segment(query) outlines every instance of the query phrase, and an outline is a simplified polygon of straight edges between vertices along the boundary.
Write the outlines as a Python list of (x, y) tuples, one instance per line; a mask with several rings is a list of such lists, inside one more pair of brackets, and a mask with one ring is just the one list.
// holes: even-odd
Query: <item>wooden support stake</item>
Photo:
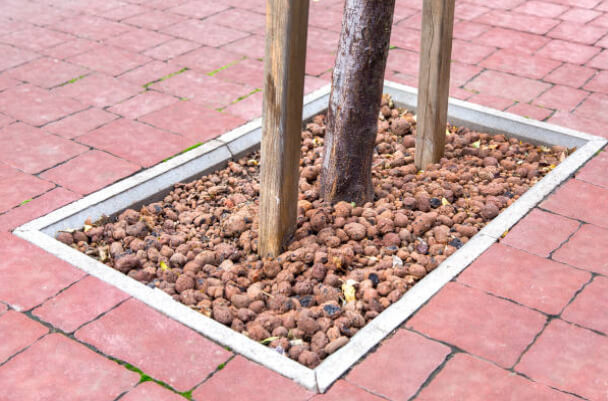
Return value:
[(260, 225), (258, 243), (258, 252), (261, 257), (276, 257), (292, 236), (296, 225), (298, 194), (298, 183), (301, 140), (303, 95), (309, 0), (267, 0), (265, 64), (265, 79), (263, 109), (263, 132), (261, 150), (260, 214), (259, 219)]
[(418, 169), (424, 169), (428, 164), (437, 163), (443, 155), (445, 146), (448, 98), (449, 94), (450, 66), (455, 0), (424, 0), (422, 16), (421, 45), (417, 113), (417, 131), (415, 164)]

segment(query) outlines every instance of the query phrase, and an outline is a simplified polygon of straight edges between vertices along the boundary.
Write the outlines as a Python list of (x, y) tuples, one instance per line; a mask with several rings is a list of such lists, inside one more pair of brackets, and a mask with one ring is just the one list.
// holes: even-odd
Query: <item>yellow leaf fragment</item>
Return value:
[(443, 206), (450, 205), (450, 203), (444, 196), (441, 201), (441, 202)]
[(161, 260), (160, 265), (161, 270), (165, 271), (169, 270), (169, 268), (165, 262)]
[(357, 282), (349, 278), (344, 284), (343, 283), (341, 288), (343, 292), (346, 302), (349, 302), (357, 300), (356, 299), (355, 295), (356, 291), (353, 285)]
[(480, 144), (481, 144), (480, 140), (474, 142), (470, 145), (474, 148), (480, 148)]

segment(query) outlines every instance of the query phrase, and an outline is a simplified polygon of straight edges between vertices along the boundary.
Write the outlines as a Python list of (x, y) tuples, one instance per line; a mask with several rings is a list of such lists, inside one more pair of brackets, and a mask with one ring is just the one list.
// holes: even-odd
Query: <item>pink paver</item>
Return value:
[(10, 357), (29, 346), (48, 332), (48, 328), (21, 313), (13, 311), (9, 311), (0, 316), (0, 336), (2, 340), (0, 343), (0, 363), (4, 363)]
[(88, 109), (69, 116), (60, 120), (44, 126), (44, 130), (69, 139), (75, 138), (116, 119), (118, 116), (95, 107), (92, 107)]
[(536, 309), (549, 314), (559, 314), (576, 293), (591, 278), (590, 274), (544, 258), (500, 244), (496, 244), (491, 247), (458, 277), (458, 282), (465, 284)]
[(148, 57), (137, 53), (112, 46), (104, 46), (88, 52), (77, 55), (68, 59), (70, 62), (81, 65), (90, 69), (110, 75), (115, 76), (142, 65), (151, 60)]
[(493, 10), (475, 19), (475, 22), (484, 23), (490, 25), (536, 34), (545, 34), (557, 25), (559, 24), (559, 20), (543, 17), (521, 14), (510, 11)]
[(32, 346), (25, 352), (21, 353), (0, 368), (0, 387), (5, 395), (10, 395), (12, 399), (23, 401), (58, 400), (67, 401), (79, 401), (85, 399), (89, 401), (102, 401), (113, 400), (120, 394), (132, 388), (139, 381), (139, 375), (100, 355), (80, 344), (60, 334), (51, 334)]
[(29, 310), (84, 276), (84, 272), (55, 257), (36, 246), (9, 233), (1, 232), (0, 237), (0, 253), (2, 257), (0, 261), (0, 274), (3, 278), (0, 282), (0, 299), (18, 310)]
[(202, 381), (222, 363), (230, 357), (230, 353), (193, 331), (136, 300), (129, 300), (105, 315), (80, 329), (75, 334), (76, 338), (90, 344), (105, 353), (125, 361), (141, 369), (153, 378), (163, 381), (179, 391), (187, 391)]
[(103, 282), (98, 279), (91, 276), (88, 276), (83, 279), (58, 295), (50, 299), (40, 306), (31, 312), (41, 319), (64, 331), (69, 333), (74, 331), (79, 327), (95, 318), (129, 297), (127, 294), (110, 285)]
[(5, 163), (28, 173), (36, 173), (49, 168), (86, 151), (87, 148), (74, 142), (52, 135), (46, 133), (41, 129), (32, 127), (22, 123), (15, 123), (0, 129), (0, 159)]
[[(545, 81), (557, 84), (578, 88), (582, 86), (595, 74), (595, 70), (587, 67), (566, 63), (561, 66), (547, 75), (544, 79)], [(592, 89), (588, 88), (586, 89), (590, 90)]]
[(580, 115), (590, 119), (596, 119), (605, 123), (608, 123), (608, 115), (602, 112), (608, 107), (608, 95), (601, 93), (592, 93), (576, 110), (574, 115)]
[(525, 102), (532, 100), (550, 87), (550, 85), (537, 81), (526, 78), (515, 76), (501, 72), (488, 70), (483, 72), (469, 83), (465, 85), (465, 88), (475, 90), (482, 93), (504, 97)]
[(141, 86), (147, 85), (153, 82), (177, 73), (179, 73), (179, 68), (171, 64), (155, 60), (148, 63), (127, 72), (119, 76), (119, 79)]
[(51, 48), (43, 49), (40, 53), (44, 54), (50, 57), (58, 59), (64, 59), (83, 53), (96, 49), (102, 46), (100, 43), (94, 41), (81, 38), (74, 38), (74, 39), (53, 47)]
[(589, 94), (587, 91), (571, 88), (571, 87), (556, 85), (551, 88), (536, 99), (534, 101), (535, 104), (545, 107), (560, 110), (569, 111), (577, 107)]
[(343, 380), (340, 380), (335, 383), (332, 386), (325, 394), (321, 394), (313, 397), (311, 401), (346, 401), (344, 400), (353, 401), (381, 401), (385, 399), (374, 395), (358, 387)]
[(608, 400), (608, 384), (604, 378), (608, 377), (608, 366), (605, 362), (605, 357), (608, 353), (608, 338), (583, 328), (578, 327), (559, 320), (553, 320), (517, 365), (515, 370), (524, 374), (537, 382), (544, 383), (557, 389), (570, 392), (592, 400)]
[(48, 181), (43, 180), (2, 164), (0, 164), (0, 186), (12, 189), (4, 193), (0, 200), (0, 212), (4, 212), (45, 192), (53, 188), (54, 184)]
[(479, 290), (453, 283), (449, 283), (423, 308), (407, 322), (407, 326), (431, 337), (457, 346), (471, 353), (493, 361), (504, 367), (511, 367), (543, 327), (547, 319), (541, 314), (508, 301), (491, 296)]
[(240, 356), (236, 356), (233, 360), (227, 363), (225, 367), (196, 389), (193, 393), (193, 399), (197, 401), (217, 401), (241, 399), (246, 396), (247, 401), (262, 401), (283, 399), (288, 394), (290, 401), (303, 401), (309, 399), (314, 395), (294, 382), (280, 375), (252, 362)]
[(62, 95), (72, 97), (77, 99), (83, 103), (101, 108), (111, 106), (137, 94), (143, 91), (143, 87), (105, 75), (96, 73), (83, 78), (73, 83), (57, 88), (52, 91)]
[(130, 119), (136, 119), (142, 116), (163, 108), (172, 104), (179, 102), (179, 98), (154, 91), (146, 91), (141, 94), (116, 105), (108, 110), (112, 112)]
[(77, 200), (80, 196), (63, 188), (58, 187), (39, 196), (33, 199), (29, 202), (0, 215), (0, 231), (6, 231), (11, 230), (33, 219), (46, 214), (60, 207)]
[[(168, 157), (173, 155), (193, 144), (193, 141), (180, 136), (169, 133), (132, 120), (120, 119), (79, 137), (79, 141), (88, 145), (104, 150), (128, 161), (136, 163), (144, 167), (148, 167), (157, 163)], [(162, 147), (157, 145), (162, 143)]]
[(159, 60), (164, 61), (170, 60), (178, 56), (191, 51), (199, 47), (200, 44), (190, 41), (182, 39), (174, 39), (160, 45), (150, 49), (143, 53), (148, 56)]
[(519, 221), (515, 227), (511, 229), (505, 238), (501, 241), (502, 243), (546, 258), (552, 251), (556, 249), (574, 233), (579, 228), (580, 223), (574, 220), (558, 215), (537, 209), (533, 209), (525, 218)]
[(8, 89), (0, 94), (0, 111), (5, 113), (31, 125), (38, 126), (58, 119), (84, 109), (87, 106), (75, 100), (43, 89), (32, 86), (34, 85), (25, 84), (16, 87)]
[(207, 2), (198, 0), (193, 1), (182, 1), (183, 4), (169, 9), (169, 12), (190, 17), (191, 18), (203, 19), (203, 18), (219, 13), (229, 7), (225, 4), (218, 2), (211, 3)]
[[(140, 169), (140, 166), (134, 164), (101, 151), (93, 150), (84, 153), (70, 160), (65, 163), (44, 172), (41, 177), (54, 182), (74, 192), (84, 195), (95, 191), (123, 178), (132, 174)], [(95, 170), (95, 174), (90, 173)]]
[(608, 242), (608, 229), (595, 226), (596, 225), (587, 224), (582, 226), (578, 232), (565, 244), (553, 254), (553, 259), (565, 263), (587, 270), (593, 271), (602, 274), (608, 274), (608, 247), (605, 246)]
[(184, 401), (183, 397), (153, 382), (149, 381), (140, 384), (120, 399), (122, 401)]
[(524, 400), (547, 401), (574, 401), (578, 398), (554, 390), (545, 385), (534, 382), (505, 370), (499, 368), (494, 365), (466, 354), (458, 354), (450, 360), (438, 375), (420, 394), (415, 400), (420, 401), (458, 401), (462, 400), (471, 401), (501, 401)]
[(587, 62), (601, 51), (601, 49), (597, 47), (575, 43), (568, 41), (554, 39), (536, 53), (537, 55), (575, 64), (583, 64)]
[(348, 375), (346, 380), (375, 394), (381, 395), (392, 400), (408, 400), (413, 396), (436, 368), (440, 366), (451, 351), (447, 346), (427, 339), (415, 333), (405, 330), (398, 330), (391, 338), (383, 342), (378, 350), (365, 358), (362, 363), (356, 365)]
[[(207, 21), (237, 30), (250, 32), (254, 32), (265, 27), (265, 21), (266, 23), (265, 15), (258, 13), (236, 8), (232, 8), (221, 12), (207, 18)], [(341, 23), (341, 15), (340, 19), (336, 22)]]
[(264, 57), (265, 38), (261, 35), (252, 35), (235, 41), (227, 44), (221, 48), (237, 54), (246, 56), (251, 58), (260, 59)]
[(253, 59), (246, 59), (235, 64), (216, 73), (215, 77), (225, 80), (249, 85), (255, 88), (262, 88), (264, 84), (263, 82), (264, 74), (264, 63)]
[(553, 3), (555, 2), (538, 1), (533, 0), (524, 2), (519, 6), (512, 10), (519, 13), (551, 18), (556, 17), (568, 10), (568, 7), (561, 5)]
[(603, 137), (608, 138), (608, 123), (600, 121), (596, 118), (589, 118), (570, 113), (558, 111), (547, 120), (551, 123), (586, 132)]
[(562, 64), (558, 61), (552, 60), (548, 58), (536, 55), (531, 55), (508, 49), (501, 49), (483, 60), (480, 65), (487, 68), (530, 78), (539, 79), (543, 77)]
[(198, 102), (213, 108), (217, 108), (226, 106), (240, 97), (250, 93), (256, 88), (251, 86), (235, 83), (225, 81), (218, 78), (193, 71), (186, 71), (170, 78), (149, 86), (153, 89), (161, 91), (181, 98), (194, 99)]
[(8, 35), (2, 36), (2, 42), (13, 45), (19, 48), (23, 48), (34, 51), (37, 51), (60, 44), (72, 39), (73, 37), (64, 33), (39, 27), (32, 27), (31, 29), (19, 30)]
[(595, 75), (583, 88), (587, 90), (600, 92), (603, 94), (608, 94), (608, 71), (601, 71)]
[(567, 182), (552, 195), (547, 199), (541, 203), (541, 207), (562, 215), (572, 218), (578, 219), (604, 227), (608, 227), (608, 208), (606, 208), (605, 200), (608, 195), (608, 189), (590, 184), (574, 179)]
[(582, 168), (576, 175), (576, 179), (596, 185), (608, 188), (608, 175), (604, 173), (608, 170), (608, 152), (602, 151)]
[(50, 88), (67, 82), (72, 79), (82, 76), (90, 72), (86, 68), (56, 59), (46, 58), (40, 58), (15, 68), (6, 73), (11, 77), (23, 81), (29, 82), (45, 88)]
[(549, 39), (544, 36), (497, 27), (495, 27), (475, 38), (473, 41), (484, 45), (509, 49), (523, 53), (532, 53), (544, 46), (549, 42)]
[(154, 10), (123, 20), (122, 22), (127, 24), (152, 30), (158, 30), (168, 26), (176, 24), (187, 19), (187, 17), (167, 12), (157, 11), (159, 10)]
[(566, 309), (562, 314), (562, 318), (566, 320), (594, 330), (608, 334), (608, 300), (608, 279), (598, 275), (575, 299)]
[(477, 104), (492, 108), (499, 110), (503, 110), (510, 106), (514, 104), (514, 101), (510, 99), (506, 99), (501, 97), (484, 94), (478, 94), (471, 97), (468, 101)]
[(177, 57), (172, 60), (171, 64), (181, 67), (186, 67), (205, 73), (210, 73), (228, 65), (235, 63), (243, 59), (243, 56), (229, 51), (207, 46), (202, 46), (200, 48)]
[(236, 103), (229, 105), (224, 111), (232, 115), (238, 116), (246, 120), (250, 120), (261, 116), (262, 114), (263, 92), (257, 92)]
[(162, 32), (185, 39), (200, 43), (207, 46), (218, 47), (238, 39), (249, 36), (249, 33), (244, 32), (204, 21), (191, 19), (163, 29)]
[(534, 105), (523, 103), (518, 102), (506, 110), (507, 112), (519, 115), (528, 118), (540, 121), (544, 121), (545, 120), (554, 113), (554, 110)]
[(65, 32), (71, 33), (76, 36), (97, 41), (106, 39), (132, 29), (132, 28), (125, 24), (118, 23), (104, 18), (88, 15), (82, 15), (67, 19), (55, 24), (54, 29)]
[(105, 43), (134, 52), (139, 53), (173, 39), (173, 37), (156, 32), (144, 29), (135, 29), (110, 39)]
[(139, 120), (147, 123), (159, 128), (168, 130), (183, 135), (183, 137), (191, 139), (194, 143), (206, 141), (243, 124), (246, 120), (240, 117), (231, 115), (227, 112), (220, 112), (209, 109), (192, 101), (181, 101), (174, 104), (139, 118)]
[(597, 42), (601, 38), (608, 33), (608, 28), (599, 27), (590, 25), (585, 25), (572, 22), (564, 21), (548, 33), (547, 35), (554, 38), (576, 42), (591, 45)]

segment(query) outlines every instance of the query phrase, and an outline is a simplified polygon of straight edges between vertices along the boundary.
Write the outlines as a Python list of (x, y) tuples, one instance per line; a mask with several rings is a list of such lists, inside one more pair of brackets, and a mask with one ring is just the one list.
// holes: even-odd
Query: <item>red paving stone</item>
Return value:
[(521, 14), (509, 11), (493, 10), (475, 19), (476, 22), (483, 23), (500, 27), (536, 34), (545, 34), (557, 25), (559, 24), (559, 21), (554, 19), (543, 17)]
[(134, 389), (130, 391), (124, 396), (119, 399), (122, 401), (184, 401), (183, 397), (153, 382), (149, 381), (140, 384)]
[(119, 23), (100, 17), (88, 15), (82, 15), (64, 20), (54, 25), (53, 28), (59, 31), (67, 32), (79, 37), (96, 41), (104, 40), (122, 33), (131, 29), (128, 25)]
[(0, 129), (0, 160), (9, 165), (28, 173), (36, 173), (54, 166), (77, 155), (86, 151), (86, 147), (65, 139), (46, 133), (40, 129), (32, 127), (22, 123), (15, 123)]
[(103, 47), (69, 58), (68, 61), (81, 65), (90, 69), (114, 76), (118, 75), (126, 71), (131, 70), (148, 62), (150, 58), (134, 52), (111, 46), (103, 46)]
[(235, 64), (216, 73), (214, 77), (224, 80), (248, 85), (255, 88), (263, 88), (264, 70), (264, 63), (260, 61), (252, 59), (246, 59)]
[(490, 69), (497, 70), (509, 73), (514, 73), (529, 78), (540, 79), (559, 66), (560, 62), (536, 55), (532, 56), (524, 53), (520, 53), (509, 49), (501, 49), (485, 59), (479, 64)]
[(532, 53), (544, 46), (549, 42), (549, 39), (543, 36), (497, 27), (492, 29), (477, 37), (473, 42), (495, 47), (506, 48), (523, 53)]
[(126, 369), (115, 362), (60, 334), (51, 334), (32, 346), (25, 352), (21, 353), (0, 368), (0, 387), (5, 395), (10, 395), (11, 399), (23, 401), (57, 400), (68, 401), (77, 401), (85, 399), (89, 401), (103, 401), (112, 400), (122, 393), (132, 388), (139, 380), (139, 375)]
[(515, 370), (524, 374), (538, 382), (546, 384), (560, 390), (567, 391), (592, 400), (608, 400), (608, 384), (605, 379), (608, 375), (608, 364), (606, 364), (605, 357), (608, 353), (608, 337), (594, 333), (586, 329), (577, 327), (559, 320), (553, 320), (517, 365)]
[(554, 110), (525, 103), (517, 103), (506, 110), (510, 113), (516, 114), (524, 117), (536, 120), (543, 121), (553, 114)]
[(526, 217), (518, 222), (501, 241), (501, 243), (516, 248), (544, 257), (548, 257), (550, 253), (556, 249), (572, 235), (579, 228), (580, 223), (562, 216), (547, 212), (537, 209), (533, 209)]
[(191, 19), (163, 29), (162, 32), (209, 46), (218, 47), (233, 41), (240, 39), (249, 35), (248, 33), (240, 31), (219, 25), (210, 23), (205, 21)]
[(0, 186), (6, 188), (12, 188), (4, 194), (0, 199), (0, 212), (4, 212), (30, 199), (50, 190), (56, 186), (52, 183), (35, 177), (0, 163)]
[(76, 200), (80, 197), (79, 195), (60, 187), (58, 187), (48, 192), (47, 192), (25, 204), (12, 209), (4, 214), (0, 214), (0, 231), (6, 231), (11, 230), (35, 218), (39, 217)]
[(257, 92), (238, 102), (230, 105), (225, 108), (224, 111), (232, 115), (240, 117), (246, 120), (250, 120), (261, 116), (262, 114), (263, 92)]
[(119, 79), (141, 86), (148, 85), (170, 75), (178, 73), (179, 68), (171, 64), (155, 60), (141, 66), (133, 69), (119, 76)]
[(490, 70), (486, 70), (470, 82), (465, 85), (465, 88), (491, 95), (508, 98), (525, 102), (532, 100), (550, 87), (550, 85), (523, 77), (519, 77), (505, 73)]
[[(79, 137), (78, 141), (93, 147), (104, 150), (117, 156), (145, 167), (153, 165), (177, 153), (191, 145), (193, 141), (132, 120), (119, 119)], [(162, 147), (157, 145), (162, 143)]]
[(353, 401), (381, 401), (385, 399), (374, 395), (362, 389), (343, 380), (340, 380), (335, 383), (332, 386), (325, 394), (318, 395), (312, 398), (312, 401), (346, 401), (344, 400)]
[[(206, 19), (209, 22), (242, 31), (253, 32), (265, 28), (265, 15), (258, 13), (236, 8), (232, 8), (216, 14)], [(340, 17), (340, 19), (338, 23), (342, 22)]]
[(31, 312), (42, 320), (68, 333), (73, 332), (79, 327), (95, 318), (129, 297), (127, 294), (110, 285), (103, 282), (95, 277), (87, 276), (56, 296), (50, 299), (40, 306)]
[(517, 361), (520, 355), (544, 326), (546, 319), (542, 314), (487, 294), (479, 290), (454, 283), (449, 283), (423, 308), (407, 322), (407, 326), (435, 339), (447, 342), (475, 355), (491, 360), (504, 367), (510, 367)]
[[(595, 70), (582, 66), (566, 63), (561, 66), (547, 75), (544, 79), (545, 81), (557, 84), (578, 88), (582, 86), (595, 74)], [(591, 90), (589, 87), (585, 89)]]
[(38, 305), (61, 290), (84, 276), (84, 272), (58, 259), (26, 241), (18, 238), (9, 233), (1, 232), (0, 237), (0, 253), (2, 257), (0, 261), (0, 273), (3, 278), (0, 282), (0, 300), (10, 305), (16, 310), (28, 310)]
[(14, 117), (29, 124), (37, 126), (56, 120), (86, 108), (85, 105), (73, 99), (59, 95), (54, 92), (50, 92), (36, 87), (32, 85), (25, 84), (16, 87), (8, 89), (0, 94), (0, 110), (6, 114)]
[(181, 22), (187, 20), (187, 17), (163, 11), (153, 10), (148, 12), (131, 17), (122, 21), (123, 23), (152, 30), (158, 30)]
[(1, 315), (0, 320), (0, 335), (3, 339), (0, 343), (0, 364), (5, 362), (12, 356), (30, 345), (43, 336), (48, 333), (49, 329), (41, 324), (31, 319), (24, 314), (13, 311), (9, 311)]
[[(132, 174), (140, 169), (140, 166), (134, 164), (101, 151), (91, 150), (80, 155), (58, 166), (44, 172), (41, 177), (53, 182), (74, 192), (84, 195), (95, 191), (123, 178)], [(94, 170), (95, 174), (91, 174)]]
[(608, 95), (597, 93), (593, 93), (577, 108), (574, 114), (582, 116), (587, 118), (596, 119), (605, 123), (608, 123), (608, 115), (602, 112), (608, 107)]
[(69, 139), (75, 138), (118, 118), (116, 115), (107, 112), (98, 108), (93, 107), (69, 116), (58, 121), (45, 125), (43, 130)]
[(587, 90), (600, 92), (604, 94), (608, 94), (608, 71), (600, 71), (586, 84), (584, 88)]
[(587, 118), (574, 114), (565, 112), (557, 111), (548, 120), (550, 123), (589, 133), (608, 138), (608, 124), (598, 120), (597, 118)]
[(50, 88), (67, 82), (72, 79), (85, 75), (91, 71), (82, 67), (56, 59), (48, 58), (40, 58), (23, 65), (22, 65), (7, 72), (7, 75), (15, 79), (28, 82), (44, 88)]
[(589, 94), (589, 93), (585, 91), (564, 86), (555, 85), (536, 99), (535, 98), (534, 103), (544, 107), (560, 110), (569, 111), (578, 106)]
[(33, 51), (37, 51), (63, 43), (74, 38), (70, 35), (52, 30), (39, 27), (33, 27), (29, 29), (20, 30), (1, 37), (0, 41), (20, 48), (24, 48)]
[(562, 314), (561, 317), (566, 320), (594, 330), (608, 334), (608, 315), (606, 312), (608, 309), (608, 279), (598, 275), (574, 300), (566, 309)]
[(101, 108), (113, 105), (135, 95), (143, 90), (143, 87), (102, 74), (92, 74), (73, 83), (54, 89), (54, 92), (77, 99), (83, 103)]
[(92, 345), (104, 353), (125, 361), (141, 369), (153, 378), (163, 381), (179, 391), (187, 391), (202, 381), (231, 355), (228, 351), (204, 338), (202, 336), (136, 300), (129, 300), (100, 318), (78, 330), (74, 335), (80, 340)]
[(246, 120), (240, 117), (232, 115), (227, 112), (220, 112), (209, 109), (192, 101), (181, 101), (179, 102), (154, 112), (140, 118), (140, 120), (159, 128), (168, 130), (198, 142), (206, 141), (224, 132), (243, 124)]
[(174, 58), (180, 55), (195, 49), (199, 47), (200, 45), (194, 42), (189, 41), (181, 39), (174, 39), (160, 45), (150, 49), (143, 53), (148, 56), (162, 61), (166, 61)]
[(586, 25), (565, 21), (560, 24), (548, 33), (548, 36), (553, 38), (571, 41), (591, 45), (597, 42), (601, 38), (608, 33), (608, 28), (599, 27), (590, 25)]
[(608, 175), (604, 173), (608, 170), (608, 153), (605, 149), (585, 165), (582, 169), (577, 172), (576, 177), (579, 180), (608, 188)]
[(596, 272), (602, 274), (608, 274), (608, 248), (605, 246), (608, 242), (608, 229), (603, 228), (590, 224), (586, 224), (581, 227), (570, 240), (553, 254), (553, 259), (565, 263), (587, 270)]
[(577, 398), (552, 389), (547, 386), (534, 382), (505, 370), (499, 368), (494, 365), (466, 354), (458, 354), (451, 359), (433, 381), (416, 397), (416, 401), (501, 401), (524, 400), (547, 401), (575, 401)]
[(577, 64), (583, 64), (587, 62), (601, 51), (601, 48), (560, 40), (553, 40), (536, 53), (537, 55), (550, 58), (556, 60)]
[(364, 361), (353, 368), (346, 378), (347, 381), (378, 395), (380, 395), (392, 400), (408, 400), (413, 396), (436, 368), (440, 366), (451, 351), (449, 347), (427, 339), (415, 333), (405, 330), (398, 330), (391, 338), (383, 342), (378, 351), (367, 356)]
[(573, 179), (564, 184), (552, 195), (541, 203), (541, 207), (570, 218), (578, 219), (604, 227), (608, 227), (608, 209), (605, 200), (608, 195), (608, 189), (593, 185), (579, 180)]
[(99, 42), (97, 42), (81, 38), (74, 38), (74, 39), (53, 47), (41, 50), (40, 53), (44, 54), (50, 57), (60, 59), (64, 59), (96, 49), (102, 46)]
[(284, 399), (287, 394), (290, 401), (303, 401), (309, 399), (314, 395), (294, 382), (274, 372), (268, 370), (240, 356), (236, 356), (233, 360), (227, 363), (225, 367), (196, 389), (192, 394), (194, 401), (217, 401), (241, 399), (245, 393), (248, 401), (263, 401)]
[(547, 17), (551, 18), (556, 17), (568, 10), (568, 8), (562, 5), (556, 4), (550, 2), (540, 1), (532, 0), (534, 1), (527, 1), (512, 10), (519, 13), (520, 13), (543, 17)]
[(468, 101), (477, 104), (499, 110), (504, 110), (515, 102), (513, 100), (507, 99), (500, 97), (482, 94), (478, 94), (471, 97)]
[(106, 41), (107, 44), (134, 52), (138, 53), (154, 47), (173, 39), (173, 37), (156, 32), (144, 29), (134, 29), (136, 30), (129, 31), (123, 34), (113, 37)]
[(179, 67), (187, 67), (207, 74), (243, 59), (243, 56), (226, 50), (207, 46), (202, 46), (202, 47), (182, 55), (174, 58), (171, 63)]
[(173, 104), (180, 101), (176, 97), (153, 91), (146, 91), (141, 94), (116, 105), (108, 109), (109, 111), (130, 119), (136, 119), (139, 117)]
[(459, 282), (536, 309), (548, 314), (559, 314), (579, 289), (591, 279), (590, 274), (538, 256), (497, 243), (481, 256), (458, 277)]
[(150, 88), (177, 96), (181, 98), (194, 99), (198, 102), (212, 108), (217, 108), (226, 106), (240, 97), (250, 93), (256, 88), (251, 86), (235, 83), (225, 81), (218, 78), (193, 71), (186, 71), (170, 78), (151, 85)]

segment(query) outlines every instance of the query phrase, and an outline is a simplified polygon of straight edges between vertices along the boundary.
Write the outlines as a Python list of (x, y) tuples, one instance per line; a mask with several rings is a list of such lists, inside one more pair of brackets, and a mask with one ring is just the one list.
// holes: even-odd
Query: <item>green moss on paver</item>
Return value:
[(65, 82), (57, 86), (63, 86), (74, 83), (83, 78), (87, 76), (89, 74), (84, 74), (72, 79)]
[(259, 88), (257, 88), (244, 95), (239, 97), (230, 103), (229, 105), (215, 109), (220, 112), (221, 112), (229, 106), (233, 104), (237, 103), (258, 92), (260, 92), (263, 90)]
[(188, 147), (172, 156), (168, 157), (161, 162), (165, 162), (177, 156), (187, 152), (200, 146), (204, 144), (204, 142), (200, 142)]
[(143, 85), (144, 88), (149, 89), (147, 88), (153, 84), (166, 80), (180, 74), (189, 70), (188, 66), (183, 68), (177, 71), (164, 76), (157, 79), (149, 82)]
[(184, 392), (180, 392), (175, 389), (168, 384), (159, 380), (155, 379), (150, 376), (146, 374), (140, 369), (129, 363), (125, 362), (113, 358), (109, 358), (117, 363), (123, 366), (127, 369), (136, 373), (140, 374), (140, 379), (138, 383), (139, 384), (146, 382), (153, 382), (187, 399), (192, 399), (192, 390)]
[(245, 59), (245, 57), (243, 57), (241, 58), (233, 61), (210, 72), (207, 73), (208, 76), (212, 76), (218, 73), (219, 72), (224, 70), (236, 64)]
[(20, 202), (19, 206), (25, 205), (26, 204), (32, 201), (33, 199), (30, 198), (30, 199), (25, 200), (21, 202)]

